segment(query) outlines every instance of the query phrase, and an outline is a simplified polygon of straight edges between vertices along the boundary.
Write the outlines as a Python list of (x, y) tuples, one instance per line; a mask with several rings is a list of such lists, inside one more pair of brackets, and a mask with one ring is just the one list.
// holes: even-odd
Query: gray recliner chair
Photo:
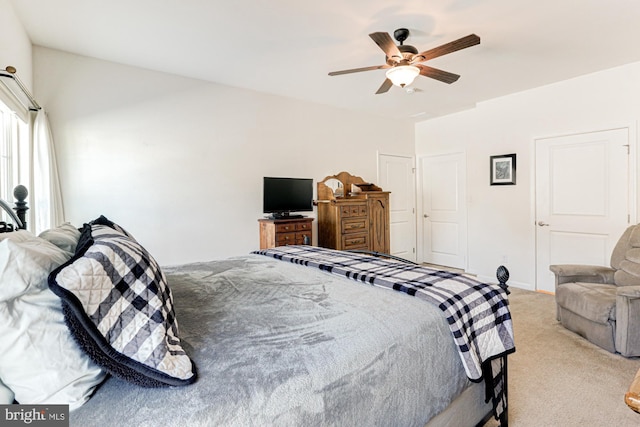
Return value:
[(640, 356), (640, 224), (627, 228), (614, 249), (611, 258), (611, 268), (585, 265), (551, 265), (550, 270), (556, 275), (555, 292), (557, 307), (557, 318), (564, 327), (582, 336), (591, 342), (613, 353), (617, 352), (627, 357)]

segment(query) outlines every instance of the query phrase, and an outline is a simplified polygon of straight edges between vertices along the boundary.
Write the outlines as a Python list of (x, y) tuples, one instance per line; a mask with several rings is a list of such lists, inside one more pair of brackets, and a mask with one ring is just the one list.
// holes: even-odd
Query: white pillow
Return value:
[(0, 241), (7, 239), (20, 242), (33, 239), (35, 236), (31, 232), (24, 230), (19, 230), (5, 233), (0, 233)]
[(15, 393), (15, 400), (23, 404), (69, 404), (72, 411), (87, 401), (94, 389), (104, 378), (105, 374), (80, 349), (71, 336), (65, 323), (59, 298), (48, 289), (47, 280), (49, 272), (69, 259), (70, 254), (43, 239), (35, 237), (31, 240), (19, 242), (9, 239), (0, 242), (0, 334), (0, 379)]
[(12, 404), (14, 400), (14, 396), (13, 392), (0, 381), (0, 405), (7, 405)]
[(61, 249), (71, 253), (74, 253), (81, 234), (79, 230), (69, 223), (68, 222), (59, 226), (42, 232), (38, 236), (48, 241)]

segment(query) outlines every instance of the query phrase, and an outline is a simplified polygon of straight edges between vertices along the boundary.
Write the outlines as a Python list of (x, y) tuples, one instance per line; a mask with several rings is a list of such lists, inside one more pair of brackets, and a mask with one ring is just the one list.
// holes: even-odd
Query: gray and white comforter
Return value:
[(183, 345), (197, 366), (199, 378), (193, 385), (164, 389), (145, 389), (111, 377), (84, 406), (70, 414), (71, 426), (345, 426), (349, 425), (422, 426), (443, 409), (470, 384), (444, 316), (438, 308), (404, 294), (361, 284), (336, 276), (258, 255), (249, 255), (227, 260), (173, 267), (163, 269), (172, 290)]
[(445, 313), (467, 375), (473, 380), (479, 380), (482, 376), (482, 363), (515, 350), (511, 317), (505, 290), (496, 285), (482, 283), (469, 276), (451, 272), (436, 270), (413, 264), (345, 251), (340, 251), (306, 245), (277, 247), (253, 252), (280, 260), (315, 268), (368, 284), (398, 291), (420, 298), (438, 307)]

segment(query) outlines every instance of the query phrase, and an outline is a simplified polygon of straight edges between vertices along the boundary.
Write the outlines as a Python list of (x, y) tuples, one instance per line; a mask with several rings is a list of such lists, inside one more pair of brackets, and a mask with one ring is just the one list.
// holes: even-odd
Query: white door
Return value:
[(398, 256), (416, 262), (416, 230), (415, 197), (415, 170), (413, 157), (379, 154), (378, 159), (378, 185), (385, 191), (390, 191), (390, 251), (392, 255)]
[(423, 239), (422, 262), (457, 268), (466, 269), (467, 235), (466, 186), (466, 160), (464, 152), (443, 155), (427, 156), (421, 158), (421, 177), (423, 198), (423, 205), (420, 213), (421, 217)]
[(618, 129), (536, 140), (536, 233), (537, 261), (536, 288), (544, 292), (554, 292), (554, 276), (549, 270), (549, 264), (587, 264), (608, 266), (613, 248), (631, 220), (630, 205), (629, 147), (630, 141), (628, 128)]

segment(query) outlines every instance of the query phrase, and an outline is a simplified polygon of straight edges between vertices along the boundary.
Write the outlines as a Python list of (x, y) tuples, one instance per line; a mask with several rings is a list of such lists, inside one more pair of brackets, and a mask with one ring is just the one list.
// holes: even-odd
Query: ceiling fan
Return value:
[(414, 46), (402, 44), (410, 34), (409, 29), (401, 28), (394, 31), (394, 37), (400, 44), (395, 44), (388, 32), (377, 32), (369, 34), (370, 38), (386, 53), (386, 64), (382, 65), (330, 72), (331, 76), (381, 69), (387, 69), (386, 78), (375, 94), (381, 94), (386, 92), (394, 85), (402, 87), (411, 84), (418, 75), (432, 78), (450, 84), (458, 80), (460, 76), (452, 73), (427, 66), (419, 63), (479, 44), (481, 38), (473, 34), (420, 53)]

